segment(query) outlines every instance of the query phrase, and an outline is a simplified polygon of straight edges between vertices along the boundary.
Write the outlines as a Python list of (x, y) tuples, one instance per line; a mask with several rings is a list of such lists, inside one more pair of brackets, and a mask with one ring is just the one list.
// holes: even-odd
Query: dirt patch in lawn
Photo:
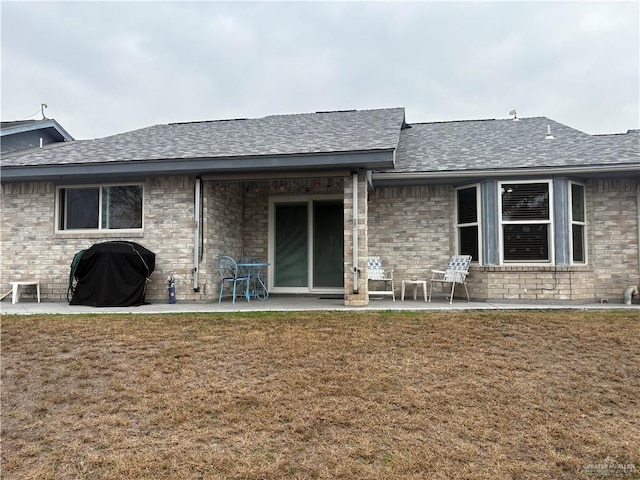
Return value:
[(280, 478), (411, 479), (640, 478), (640, 317), (637, 312), (508, 312), (420, 313), (304, 313), (244, 315), (124, 316), (3, 316), (1, 329), (2, 479), (273, 479)]

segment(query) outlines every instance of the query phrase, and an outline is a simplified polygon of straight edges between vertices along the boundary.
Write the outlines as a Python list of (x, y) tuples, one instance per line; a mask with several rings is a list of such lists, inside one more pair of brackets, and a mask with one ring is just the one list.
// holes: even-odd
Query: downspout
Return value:
[(193, 260), (193, 267), (192, 271), (193, 277), (193, 292), (199, 292), (199, 260), (200, 254), (199, 250), (200, 244), (200, 231), (201, 227), (200, 222), (201, 188), (201, 178), (195, 178), (194, 195), (195, 195), (194, 208), (194, 237)]
[(352, 174), (353, 202), (353, 220), (352, 224), (353, 234), (353, 293), (358, 295), (359, 289), (358, 248), (358, 172)]

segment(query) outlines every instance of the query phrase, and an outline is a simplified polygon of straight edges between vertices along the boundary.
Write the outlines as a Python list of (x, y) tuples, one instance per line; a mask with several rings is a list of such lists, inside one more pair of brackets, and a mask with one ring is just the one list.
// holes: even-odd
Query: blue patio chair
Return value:
[(233, 288), (232, 295), (233, 303), (235, 303), (237, 294), (237, 285), (244, 283), (245, 288), (242, 294), (246, 297), (247, 301), (250, 301), (249, 296), (249, 277), (247, 272), (239, 272), (236, 261), (232, 257), (226, 256), (220, 256), (218, 260), (218, 268), (221, 278), (219, 297), (219, 303), (221, 302), (223, 290), (226, 283), (231, 283)]
[(247, 256), (243, 256), (239, 262), (238, 273), (241, 277), (248, 276), (250, 284), (249, 286), (252, 293), (255, 289), (255, 279), (252, 275), (251, 267), (242, 266), (242, 264), (246, 264), (257, 263), (259, 260), (255, 257)]

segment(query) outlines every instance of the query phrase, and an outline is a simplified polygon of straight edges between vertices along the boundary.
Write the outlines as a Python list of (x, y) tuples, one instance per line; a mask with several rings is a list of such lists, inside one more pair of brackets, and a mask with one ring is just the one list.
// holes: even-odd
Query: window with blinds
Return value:
[(504, 183), (500, 184), (501, 200), (501, 210), (500, 214), (502, 229), (502, 253), (504, 262), (551, 262), (551, 221), (552, 217), (550, 195), (550, 182), (511, 183)]

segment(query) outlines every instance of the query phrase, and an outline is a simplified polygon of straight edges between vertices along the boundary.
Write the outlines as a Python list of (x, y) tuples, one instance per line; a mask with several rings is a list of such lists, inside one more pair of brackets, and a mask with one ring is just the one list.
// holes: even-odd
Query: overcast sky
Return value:
[(510, 110), (516, 109), (519, 117), (545, 116), (588, 133), (617, 133), (640, 127), (640, 17), (638, 1), (616, 2), (428, 2), (19, 2), (1, 1), (1, 120), (40, 119), (40, 103), (47, 103), (46, 116), (58, 120), (75, 139), (97, 138), (162, 123), (234, 118), (254, 118), (268, 115), (333, 110), (405, 107), (408, 123), (509, 117)]

